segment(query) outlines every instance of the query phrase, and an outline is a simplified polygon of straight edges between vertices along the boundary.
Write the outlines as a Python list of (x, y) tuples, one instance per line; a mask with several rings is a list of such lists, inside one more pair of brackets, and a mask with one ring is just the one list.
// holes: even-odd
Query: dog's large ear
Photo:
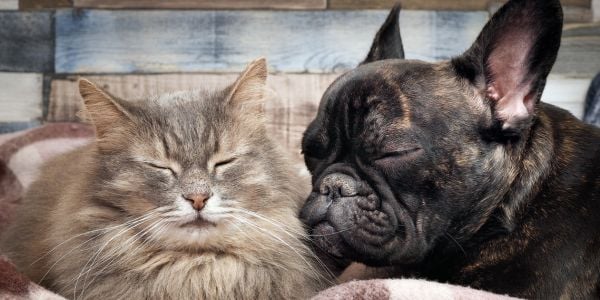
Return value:
[(363, 64), (375, 61), (387, 59), (404, 59), (404, 52), (399, 27), (399, 15), (401, 8), (400, 2), (393, 7), (384, 23), (377, 33), (375, 37), (369, 53), (365, 59), (361, 64)]
[(509, 0), (491, 19), (485, 26), (475, 42), (463, 55), (451, 60), (458, 74), (468, 79), (484, 93), (492, 106), (495, 116), (505, 130), (517, 130), (530, 124), (536, 105), (539, 101), (544, 88), (546, 79), (555, 61), (560, 44), (562, 29), (562, 11), (559, 0)]

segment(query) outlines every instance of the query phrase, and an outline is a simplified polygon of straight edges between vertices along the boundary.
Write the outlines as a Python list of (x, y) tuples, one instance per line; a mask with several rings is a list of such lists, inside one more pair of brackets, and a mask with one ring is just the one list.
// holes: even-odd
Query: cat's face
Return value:
[[(164, 95), (144, 101), (128, 102), (112, 98), (112, 104), (117, 110), (94, 117), (94, 105), (85, 104), (98, 131), (98, 160), (100, 180), (98, 196), (129, 219), (140, 218), (149, 238), (162, 240), (163, 244), (175, 247), (219, 247), (219, 242), (229, 237), (235, 239), (236, 226), (261, 226), (261, 218), (251, 214), (257, 214), (270, 220), (275, 210), (277, 214), (286, 213), (295, 218), (299, 203), (290, 197), (276, 197), (276, 193), (286, 194), (284, 190), (297, 183), (288, 182), (290, 170), (266, 137), (263, 121), (260, 115), (260, 101), (263, 97), (257, 87), (256, 74), (243, 74), (231, 88), (220, 93), (182, 92)], [(101, 123), (106, 116), (113, 116), (105, 128)], [(252, 225), (245, 224), (251, 219)]]

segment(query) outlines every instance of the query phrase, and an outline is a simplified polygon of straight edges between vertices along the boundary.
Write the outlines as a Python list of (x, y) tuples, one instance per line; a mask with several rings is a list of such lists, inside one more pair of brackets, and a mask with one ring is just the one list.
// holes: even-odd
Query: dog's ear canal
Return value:
[(458, 74), (466, 78), (483, 91), (491, 104), (496, 118), (502, 125), (502, 129), (518, 130), (524, 126), (530, 124), (536, 105), (539, 101), (544, 88), (546, 79), (555, 61), (560, 44), (562, 29), (562, 9), (558, 0), (511, 0), (498, 11), (485, 26), (475, 42), (463, 55), (451, 60)]
[(361, 64), (363, 64), (375, 61), (387, 59), (404, 59), (404, 51), (399, 28), (399, 15), (401, 8), (399, 3), (393, 7), (384, 23), (377, 33), (375, 37), (369, 53), (365, 59)]

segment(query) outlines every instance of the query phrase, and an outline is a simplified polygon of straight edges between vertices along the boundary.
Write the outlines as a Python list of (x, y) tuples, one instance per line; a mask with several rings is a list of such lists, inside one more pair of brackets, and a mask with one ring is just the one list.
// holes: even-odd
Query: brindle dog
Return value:
[(562, 10), (558, 0), (511, 0), (492, 17), (470, 49), (452, 60), (439, 63), (405, 60), (398, 25), (399, 7), (394, 8), (378, 33), (366, 60), (358, 67), (337, 79), (324, 94), (317, 116), (305, 132), (302, 146), (307, 165), (312, 174), (314, 188), (301, 214), (316, 236), (315, 243), (342, 266), (356, 260), (371, 266), (393, 266), (395, 276), (413, 276), (464, 285), (519, 297), (552, 299), (560, 298), (600, 298), (600, 130), (584, 124), (566, 111), (540, 101), (547, 77), (555, 61), (560, 44), (562, 25)]

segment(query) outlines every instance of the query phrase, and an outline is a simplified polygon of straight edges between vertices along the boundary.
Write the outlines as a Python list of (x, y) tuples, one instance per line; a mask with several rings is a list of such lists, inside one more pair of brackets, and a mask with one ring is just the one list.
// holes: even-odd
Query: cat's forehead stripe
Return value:
[(171, 147), (169, 144), (169, 143), (168, 139), (166, 135), (163, 135), (161, 140), (162, 144), (162, 148), (164, 152), (164, 156), (168, 158), (170, 158), (172, 155), (171, 151)]
[(184, 101), (186, 102), (195, 99), (198, 93), (197, 91), (174, 91), (176, 92), (171, 92), (159, 95), (156, 99), (156, 103), (160, 106), (169, 106), (173, 104), (173, 102), (178, 101)]

